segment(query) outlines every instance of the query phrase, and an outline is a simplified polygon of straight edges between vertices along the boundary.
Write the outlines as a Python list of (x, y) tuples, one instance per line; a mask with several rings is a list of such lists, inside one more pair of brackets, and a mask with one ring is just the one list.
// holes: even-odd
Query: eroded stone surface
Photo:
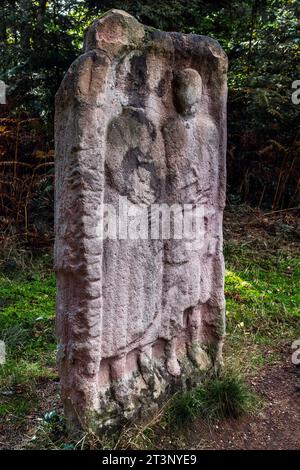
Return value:
[[(203, 371), (219, 366), (224, 332), (224, 316), (222, 232), (222, 214), (225, 202), (226, 90), (227, 59), (217, 42), (206, 37), (150, 30), (125, 12), (113, 10), (91, 25), (85, 38), (85, 52), (72, 64), (56, 96), (56, 141), (55, 268), (57, 275), (57, 331), (59, 342), (58, 360), (60, 372), (62, 396), (69, 425), (81, 423), (101, 427), (114, 424), (122, 417), (129, 418), (158, 404), (160, 399), (174, 388), (200, 379)], [(103, 239), (98, 228), (103, 225), (103, 205), (110, 204), (118, 209), (120, 196), (126, 197), (129, 211), (141, 206), (149, 207), (154, 204), (201, 204), (205, 209), (205, 229), (201, 245), (192, 246), (189, 239)]]

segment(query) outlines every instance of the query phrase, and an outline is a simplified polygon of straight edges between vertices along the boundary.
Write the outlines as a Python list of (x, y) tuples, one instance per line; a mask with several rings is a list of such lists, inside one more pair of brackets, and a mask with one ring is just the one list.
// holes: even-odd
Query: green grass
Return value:
[(30, 355), (36, 356), (38, 351), (50, 349), (54, 347), (53, 326), (55, 303), (55, 282), (54, 275), (47, 272), (33, 273), (29, 271), (8, 276), (0, 275), (0, 331), (1, 339), (5, 341), (10, 353), (13, 357), (17, 356), (21, 352)]
[(229, 418), (237, 418), (252, 410), (256, 402), (256, 398), (242, 378), (234, 374), (226, 373), (225, 375), (209, 379), (203, 384), (175, 397), (167, 413), (167, 418), (170, 426), (175, 425), (180, 428), (185, 425), (198, 418), (204, 419), (209, 421), (218, 419)]
[(0, 403), (0, 417), (10, 416), (14, 418), (15, 423), (19, 422), (25, 419), (26, 415), (31, 411), (36, 403), (36, 398), (31, 392), (29, 396), (18, 397), (14, 397), (10, 399), (7, 403)]
[(281, 253), (278, 249), (276, 253), (263, 252), (258, 253), (254, 250), (231, 245), (227, 245), (226, 254), (227, 264), (225, 288), (227, 307), (228, 334), (239, 332), (254, 335), (256, 340), (264, 340), (269, 337), (279, 337), (284, 330), (288, 337), (291, 332), (295, 335), (295, 329), (300, 332), (299, 326), (300, 312), (299, 308), (300, 302), (300, 257)]
[(47, 378), (51, 379), (57, 376), (54, 366), (56, 345), (54, 333), (55, 278), (51, 272), (39, 263), (38, 267), (34, 265), (26, 270), (13, 272), (5, 275), (0, 275), (0, 339), (6, 342), (6, 363), (0, 366), (0, 417), (12, 416), (18, 419), (34, 408), (38, 400), (36, 387), (39, 380)]

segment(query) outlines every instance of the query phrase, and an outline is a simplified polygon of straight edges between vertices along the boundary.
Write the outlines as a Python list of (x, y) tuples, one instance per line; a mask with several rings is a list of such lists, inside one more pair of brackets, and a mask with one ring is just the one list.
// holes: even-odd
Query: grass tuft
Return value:
[(167, 419), (170, 425), (183, 426), (196, 419), (201, 418), (209, 421), (212, 420), (227, 418), (237, 418), (249, 412), (253, 409), (257, 399), (253, 392), (251, 392), (249, 388), (240, 376), (227, 374), (221, 377), (209, 379), (204, 383), (195, 388), (180, 395), (176, 395), (167, 412)]

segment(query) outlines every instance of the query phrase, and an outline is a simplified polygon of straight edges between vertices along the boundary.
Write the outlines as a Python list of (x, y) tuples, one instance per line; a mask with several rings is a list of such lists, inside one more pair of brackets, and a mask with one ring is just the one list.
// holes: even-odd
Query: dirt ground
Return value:
[(61, 409), (58, 386), (58, 382), (45, 378), (45, 380), (39, 380), (37, 387), (37, 393), (39, 400), (35, 409), (29, 415), (25, 415), (22, 419), (17, 420), (13, 415), (9, 414), (0, 422), (0, 450), (6, 449), (13, 450), (11, 449), (18, 450), (26, 447), (35, 435), (44, 415), (52, 409)]
[(272, 450), (300, 449), (300, 368), (292, 364), (290, 354), (288, 357), (285, 352), (280, 363), (268, 365), (259, 371), (258, 375), (251, 380), (251, 384), (256, 392), (262, 399), (261, 410), (252, 415), (237, 420), (233, 419), (219, 422), (210, 426), (201, 422), (196, 423), (186, 434), (185, 449), (214, 449), (218, 450), (235, 449), (251, 450), (255, 449)]

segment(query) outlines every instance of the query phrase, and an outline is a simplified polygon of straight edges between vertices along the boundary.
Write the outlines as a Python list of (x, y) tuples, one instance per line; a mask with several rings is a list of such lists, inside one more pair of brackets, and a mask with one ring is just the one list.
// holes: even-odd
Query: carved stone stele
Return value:
[[(222, 218), (225, 196), (226, 103), (227, 89), (226, 81), (227, 61), (226, 56), (216, 41), (203, 36), (164, 32), (144, 26), (124, 11), (112, 10), (91, 25), (85, 36), (85, 52), (71, 65), (56, 96), (55, 137), (56, 141), (55, 228), (55, 267), (57, 278), (57, 312), (58, 358), (62, 398), (69, 427), (90, 426), (99, 430), (158, 407), (167, 394), (201, 380), (205, 372), (219, 367), (224, 333), (224, 270), (222, 246)], [(119, 226), (117, 236), (103, 236), (103, 226), (111, 221), (106, 218), (105, 206), (109, 206), (120, 212), (120, 201), (126, 201), (126, 214), (134, 214), (137, 208), (146, 208), (146, 213), (162, 204), (166, 208), (188, 205), (192, 215), (199, 206), (203, 212), (203, 229), (199, 240), (162, 236), (131, 239)]]

